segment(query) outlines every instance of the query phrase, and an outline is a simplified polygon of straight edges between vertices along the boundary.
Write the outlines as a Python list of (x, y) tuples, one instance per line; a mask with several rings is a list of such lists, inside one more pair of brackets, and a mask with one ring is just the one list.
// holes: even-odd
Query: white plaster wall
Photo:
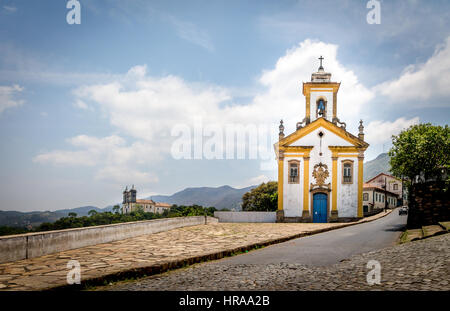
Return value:
[(215, 211), (213, 217), (218, 218), (220, 223), (276, 223), (276, 212), (249, 211), (232, 212), (230, 211)]
[[(338, 192), (337, 201), (338, 217), (357, 217), (358, 197), (358, 157), (339, 157), (337, 165), (338, 173), (338, 177), (337, 184)], [(342, 161), (347, 159), (353, 161), (353, 184), (342, 184)]]
[[(304, 163), (303, 158), (299, 156), (300, 157), (285, 157), (283, 165), (284, 166), (283, 181), (283, 208), (285, 217), (298, 217), (302, 216), (303, 204), (303, 190), (304, 168)], [(299, 174), (299, 184), (289, 184), (289, 170), (288, 161), (295, 160), (300, 161)]]
[(296, 141), (289, 145), (292, 146), (315, 146), (320, 147), (320, 140), (318, 134), (321, 130), (325, 134), (322, 139), (322, 150), (330, 151), (327, 146), (354, 146), (346, 140), (329, 131), (323, 127), (320, 127), (315, 130)]
[(310, 120), (313, 121), (316, 119), (316, 115), (317, 107), (316, 102), (319, 97), (323, 97), (326, 98), (327, 104), (327, 109), (326, 113), (327, 117), (326, 119), (330, 121), (332, 120), (333, 108), (333, 94), (332, 90), (328, 91), (312, 91), (310, 97)]

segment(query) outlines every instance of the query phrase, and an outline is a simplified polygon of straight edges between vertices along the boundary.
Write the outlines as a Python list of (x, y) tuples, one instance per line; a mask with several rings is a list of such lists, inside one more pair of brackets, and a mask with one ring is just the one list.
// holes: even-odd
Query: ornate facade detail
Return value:
[(327, 165), (320, 162), (320, 163), (315, 165), (312, 174), (316, 181), (316, 184), (311, 183), (310, 185), (311, 191), (315, 188), (322, 188), (331, 189), (331, 183), (325, 184), (325, 180), (329, 177), (329, 173)]
[(364, 121), (360, 120), (360, 124), (358, 130), (359, 128), (358, 138), (362, 140), (364, 140), (364, 129), (363, 122)]
[(285, 134), (284, 136), (284, 129), (283, 120), (280, 120), (279, 131), (279, 137), (280, 139), (284, 138)]
[(306, 116), (301, 122), (297, 122), (296, 127), (297, 130), (300, 129), (308, 124), (309, 124), (309, 120)]
[(346, 128), (346, 124), (345, 122), (341, 122), (338, 117), (334, 117), (332, 121), (332, 123), (333, 123), (340, 126), (341, 128), (345, 130)]

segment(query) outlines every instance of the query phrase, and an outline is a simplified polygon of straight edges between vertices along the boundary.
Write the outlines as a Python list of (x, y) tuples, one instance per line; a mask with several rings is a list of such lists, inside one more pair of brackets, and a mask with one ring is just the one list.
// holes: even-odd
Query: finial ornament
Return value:
[(363, 122), (364, 121), (360, 120), (359, 131), (358, 138), (361, 138), (359, 139), (364, 140), (364, 134), (363, 130), (364, 130)]
[(324, 58), (322, 57), (324, 56), (320, 56), (319, 58), (320, 62), (320, 66), (318, 70), (321, 71), (325, 70), (324, 69), (322, 65), (322, 62)]
[(279, 134), (280, 138), (281, 136), (284, 137), (284, 129), (283, 120), (280, 120), (279, 130)]

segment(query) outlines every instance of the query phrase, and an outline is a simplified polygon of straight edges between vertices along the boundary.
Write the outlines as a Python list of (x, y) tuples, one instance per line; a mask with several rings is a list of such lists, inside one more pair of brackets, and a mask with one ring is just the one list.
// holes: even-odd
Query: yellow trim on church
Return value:
[(332, 159), (332, 211), (337, 211), (337, 182), (338, 178), (337, 161), (337, 157), (333, 156)]
[(320, 127), (323, 127), (331, 132), (347, 141), (356, 147), (361, 148), (367, 148), (368, 144), (364, 141), (353, 135), (329, 121), (323, 118), (319, 118), (312, 122), (306, 126), (300, 129), (280, 140), (277, 144), (281, 150), (283, 148), (287, 148), (298, 147), (296, 146), (289, 146), (289, 145)]
[(284, 160), (283, 158), (279, 158), (278, 161), (278, 210), (283, 210), (283, 178), (284, 164)]
[(307, 83), (303, 83), (303, 91), (302, 91), (304, 96), (310, 95), (311, 91), (311, 88), (319, 88), (332, 89), (333, 93), (337, 93), (340, 87), (340, 83), (332, 82), (323, 83), (311, 82), (305, 82)]
[(363, 162), (364, 158), (365, 157), (362, 156), (358, 157), (358, 207), (357, 216), (361, 218), (363, 217), (363, 206), (362, 208), (363, 202)]
[(303, 195), (303, 211), (308, 211), (309, 214), (309, 153), (307, 157), (306, 155), (304, 158), (304, 174)]

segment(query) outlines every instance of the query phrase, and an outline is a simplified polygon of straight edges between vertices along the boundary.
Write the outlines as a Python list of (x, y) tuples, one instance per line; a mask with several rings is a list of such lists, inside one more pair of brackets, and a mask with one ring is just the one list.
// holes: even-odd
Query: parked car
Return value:
[(402, 206), (399, 210), (399, 215), (407, 215), (408, 213), (408, 208), (406, 206)]

